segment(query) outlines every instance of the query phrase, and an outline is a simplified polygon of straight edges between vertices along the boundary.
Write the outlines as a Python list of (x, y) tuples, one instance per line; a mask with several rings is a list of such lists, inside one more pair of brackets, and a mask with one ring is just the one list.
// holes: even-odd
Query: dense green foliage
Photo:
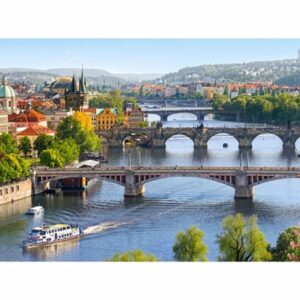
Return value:
[(17, 141), (13, 137), (11, 134), (3, 133), (0, 137), (0, 183), (7, 183), (14, 180), (18, 180), (29, 176), (29, 169), (30, 165), (27, 160), (20, 157), (19, 153), (19, 149), (17, 145)]
[(74, 161), (78, 160), (80, 152), (80, 148), (72, 138), (68, 138), (64, 140), (58, 140), (53, 143), (53, 149), (57, 150), (62, 159), (63, 159), (64, 165), (67, 165), (73, 163)]
[(274, 262), (275, 261), (289, 261), (288, 254), (290, 250), (290, 244), (294, 237), (294, 231), (299, 231), (300, 229), (299, 227), (290, 227), (280, 234), (277, 240), (276, 245), (275, 247), (271, 249), (272, 254)]
[(47, 149), (51, 148), (54, 142), (54, 138), (55, 137), (43, 134), (39, 136), (38, 136), (36, 140), (34, 142), (34, 150), (36, 150), (38, 151), (38, 155), (40, 155), (42, 151)]
[(110, 259), (107, 261), (116, 262), (155, 262), (159, 260), (152, 254), (145, 253), (141, 250), (133, 250), (128, 252), (118, 253), (116, 254)]
[(220, 254), (221, 254), (219, 258), (222, 261), (268, 261), (272, 259), (272, 255), (268, 250), (268, 243), (265, 238), (263, 233), (260, 230), (256, 222), (256, 217), (253, 216), (246, 220), (241, 214), (237, 214), (234, 216), (230, 215), (223, 219), (223, 233), (217, 236), (217, 242), (219, 246)]
[(21, 138), (19, 142), (19, 146), (18, 147), (21, 152), (23, 152), (23, 153), (25, 157), (25, 159), (30, 152), (31, 152), (32, 148), (30, 139), (26, 136), (25, 136)]
[(12, 154), (10, 153), (18, 154), (19, 152), (18, 145), (17, 147), (17, 142), (10, 133), (4, 133), (0, 135), (0, 154)]
[(47, 166), (51, 168), (61, 168), (63, 167), (65, 163), (63, 158), (59, 151), (55, 149), (46, 149), (48, 150), (43, 150), (40, 156), (40, 160), (41, 164)]
[(59, 140), (63, 140), (65, 139), (72, 138), (76, 142), (80, 149), (80, 154), (81, 154), (85, 151), (96, 151), (100, 149), (100, 139), (93, 131), (87, 130), (81, 127), (79, 121), (76, 120), (72, 117), (68, 117), (64, 119), (63, 119), (59, 126), (58, 126), (56, 135)]
[(231, 113), (234, 114), (239, 113), (241, 120), (248, 122), (256, 122), (271, 123), (285, 125), (289, 122), (300, 122), (300, 96), (295, 97), (295, 96), (285, 94), (275, 95), (268, 94), (264, 95), (252, 96), (240, 95), (230, 101), (228, 96), (216, 96), (213, 103), (214, 107), (217, 111), (217, 115), (225, 116)]
[(6, 183), (15, 180), (21, 179), (29, 176), (29, 163), (18, 155), (13, 153), (9, 154), (5, 154), (1, 157), (0, 162), (0, 183)]
[(206, 256), (208, 249), (205, 243), (203, 242), (204, 232), (195, 226), (194, 226), (187, 229), (186, 232), (179, 232), (176, 237), (176, 241), (173, 247), (174, 256), (177, 261), (208, 261)]

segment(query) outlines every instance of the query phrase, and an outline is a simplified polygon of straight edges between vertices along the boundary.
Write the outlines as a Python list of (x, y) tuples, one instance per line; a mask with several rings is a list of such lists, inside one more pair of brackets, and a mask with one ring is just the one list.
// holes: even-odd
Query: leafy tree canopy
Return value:
[(107, 260), (113, 262), (155, 262), (159, 260), (154, 256), (154, 255), (146, 253), (141, 250), (137, 250), (139, 249), (115, 254), (111, 259)]
[(234, 216), (230, 215), (225, 218), (222, 223), (223, 227), (223, 233), (218, 235), (217, 236), (217, 241), (221, 255), (220, 255), (219, 259), (223, 261), (268, 261), (272, 259), (272, 255), (268, 250), (268, 243), (265, 238), (263, 233), (260, 230), (257, 224), (256, 218), (257, 217), (253, 216), (248, 219), (246, 219), (239, 213)]
[(206, 245), (203, 240), (204, 232), (195, 226), (189, 228), (184, 232), (179, 232), (176, 237), (176, 241), (173, 247), (174, 256), (177, 261), (208, 261), (206, 256), (208, 249)]

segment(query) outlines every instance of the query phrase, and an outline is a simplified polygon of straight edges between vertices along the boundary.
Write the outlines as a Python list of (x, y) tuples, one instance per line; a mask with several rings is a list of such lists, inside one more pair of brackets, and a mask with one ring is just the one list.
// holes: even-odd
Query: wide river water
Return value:
[[(94, 181), (86, 191), (65, 191), (58, 195), (45, 194), (0, 206), (0, 261), (103, 261), (112, 257), (114, 253), (135, 249), (140, 249), (153, 254), (163, 261), (173, 261), (172, 248), (177, 232), (197, 224), (205, 233), (205, 241), (209, 247), (208, 260), (218, 260), (218, 247), (215, 241), (217, 234), (221, 232), (221, 220), (229, 214), (240, 212), (247, 216), (257, 215), (258, 223), (271, 245), (275, 245), (278, 234), (290, 226), (300, 224), (300, 181), (296, 179), (285, 179), (257, 185), (253, 201), (234, 202), (234, 190), (230, 187), (210, 180), (184, 177), (175, 177), (146, 183), (144, 196), (139, 198), (124, 200), (122, 186), (105, 181)], [(169, 139), (165, 150), (138, 148), (131, 148), (132, 165), (200, 165), (223, 166), (239, 166), (241, 160), (237, 141), (231, 136), (219, 135), (210, 139), (207, 151), (194, 150), (192, 141), (183, 136), (175, 136)], [(89, 233), (79, 241), (60, 244), (23, 252), (21, 245), (31, 228), (43, 223), (49, 224), (60, 223), (78, 223)], [(246, 160), (244, 156), (243, 161), (251, 166), (300, 166), (300, 158), (296, 156), (300, 149), (300, 140), (296, 144), (296, 153), (283, 153), (281, 140), (275, 136), (266, 134), (257, 137), (253, 143), (253, 148)], [(128, 165), (128, 148), (121, 150), (105, 150), (110, 165)], [(171, 116), (164, 126), (180, 127), (197, 126), (197, 122), (192, 115), (178, 114), (175, 120)], [(27, 208), (41, 204), (45, 209), (44, 217), (32, 217), (24, 215)], [(204, 120), (205, 126), (244, 126), (244, 124), (210, 120)], [(228, 143), (228, 148), (223, 148), (224, 142)], [(155, 116), (149, 116), (149, 120), (155, 120)]]

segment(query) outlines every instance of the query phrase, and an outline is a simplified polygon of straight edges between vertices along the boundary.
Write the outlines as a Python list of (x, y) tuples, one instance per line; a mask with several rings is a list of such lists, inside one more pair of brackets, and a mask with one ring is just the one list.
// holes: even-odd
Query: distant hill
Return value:
[[(29, 80), (35, 83), (41, 83), (47, 81), (53, 81), (56, 77), (63, 76), (73, 76), (74, 74), (78, 77), (81, 73), (81, 68), (56, 68), (44, 70), (27, 68), (0, 68), (0, 74), (5, 74), (8, 80), (25, 81)], [(84, 69), (84, 73), (87, 79), (88, 83), (99, 85), (103, 85), (104, 84), (109, 85), (119, 83), (121, 84), (127, 81), (132, 82), (140, 82), (146, 80), (152, 80), (160, 77), (164, 74), (154, 74), (150, 73), (140, 74), (135, 74), (131, 73), (125, 74), (114, 74), (104, 70), (100, 69)]]
[(189, 83), (197, 81), (216, 80), (222, 82), (230, 82), (235, 81), (239, 82), (252, 81), (276, 81), (283, 77), (292, 76), (298, 72), (300, 72), (300, 63), (295, 59), (287, 59), (285, 60), (261, 61), (244, 63), (226, 64), (214, 64), (183, 68), (176, 72), (164, 75), (160, 80), (160, 82), (169, 83), (174, 83), (178, 82), (185, 83)]
[(281, 78), (276, 81), (275, 80), (275, 84), (280, 85), (297, 86), (300, 86), (300, 70), (292, 75), (286, 76)]

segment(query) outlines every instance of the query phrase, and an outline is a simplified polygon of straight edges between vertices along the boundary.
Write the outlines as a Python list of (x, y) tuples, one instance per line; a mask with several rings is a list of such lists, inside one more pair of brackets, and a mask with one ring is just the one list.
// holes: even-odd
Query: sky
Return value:
[(82, 65), (86, 68), (102, 69), (112, 73), (165, 73), (174, 72), (184, 67), (205, 64), (228, 63), (236, 63), (265, 60), (284, 59), (293, 59), (297, 57), (300, 46), (300, 39), (0, 39), (0, 68), (14, 67), (43, 69), (54, 68), (78, 68)]

